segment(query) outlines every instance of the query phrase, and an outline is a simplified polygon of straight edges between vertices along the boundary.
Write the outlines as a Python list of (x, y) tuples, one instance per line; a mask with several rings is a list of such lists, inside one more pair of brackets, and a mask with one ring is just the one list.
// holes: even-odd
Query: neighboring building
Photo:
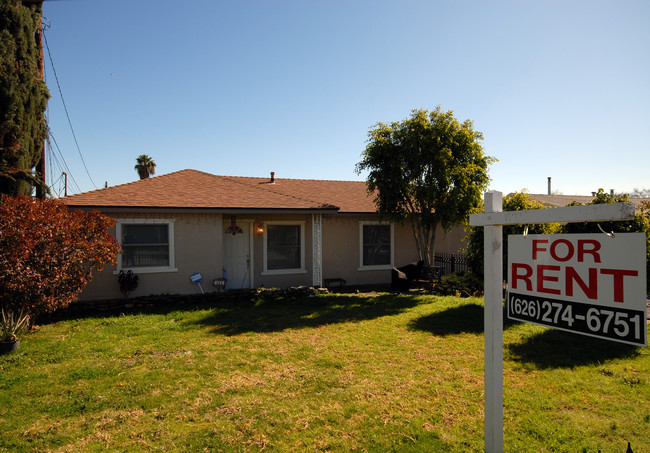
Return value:
[[(565, 207), (574, 201), (584, 205), (592, 202), (595, 198), (595, 196), (569, 195), (558, 195), (550, 194), (552, 195), (538, 194), (527, 194), (529, 198), (540, 202), (549, 207)], [(650, 202), (650, 199), (644, 198), (630, 198), (629, 202), (634, 204), (637, 210), (639, 210), (642, 204), (645, 203)]]
[[(194, 170), (183, 170), (174, 173), (67, 197), (61, 200), (72, 208), (98, 210), (116, 219), (117, 224), (113, 232), (123, 248), (116, 266), (109, 266), (97, 274), (81, 295), (81, 299), (104, 299), (121, 297), (117, 277), (120, 270), (132, 270), (140, 276), (140, 283), (133, 295), (198, 293), (199, 289), (189, 278), (198, 271), (203, 277), (202, 287), (211, 292), (213, 279), (227, 275), (227, 289), (252, 288), (256, 287), (323, 286), (324, 279), (339, 278), (354, 286), (390, 283), (390, 268), (418, 260), (411, 224), (380, 222), (375, 211), (374, 197), (368, 194), (366, 182), (286, 179), (266, 178), (218, 176)], [(461, 247), (466, 231), (460, 226), (446, 234), (438, 230), (435, 245), (438, 252), (457, 252)]]
[(593, 196), (571, 195), (558, 195), (552, 194), (548, 195), (542, 194), (527, 194), (529, 198), (540, 202), (549, 207), (565, 207), (572, 202), (578, 202), (582, 204), (587, 204), (593, 201), (596, 198)]

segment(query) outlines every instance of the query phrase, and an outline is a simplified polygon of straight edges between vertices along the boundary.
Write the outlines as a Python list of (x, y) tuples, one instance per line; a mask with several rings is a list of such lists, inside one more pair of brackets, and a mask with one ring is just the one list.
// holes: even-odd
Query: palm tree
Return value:
[(136, 160), (137, 163), (134, 168), (138, 173), (141, 180), (144, 179), (149, 178), (150, 176), (155, 174), (155, 170), (156, 164), (150, 156), (144, 154), (139, 156)]

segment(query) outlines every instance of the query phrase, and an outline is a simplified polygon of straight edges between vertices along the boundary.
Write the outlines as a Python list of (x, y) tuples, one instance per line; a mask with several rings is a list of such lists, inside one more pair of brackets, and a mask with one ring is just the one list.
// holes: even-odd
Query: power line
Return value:
[(71, 121), (59, 81), (58, 77), (51, 54), (49, 46), (44, 32), (43, 34), (43, 40), (45, 44), (55, 78), (58, 89), (62, 102), (63, 107), (71, 130), (74, 141), (83, 165), (86, 172), (91, 182), (96, 189), (97, 187), (93, 180), (87, 167), (79, 146)]
[(60, 182), (63, 177), (63, 174), (61, 174), (56, 180), (52, 181), (52, 182), (49, 187), (50, 187), (51, 190), (54, 191), (58, 199), (59, 198), (61, 197), (61, 190), (56, 188), (55, 185)]
[(53, 153), (56, 162), (59, 167), (59, 171), (63, 171), (67, 172), (70, 177), (71, 182), (73, 183), (76, 188), (77, 193), (81, 192), (80, 188), (70, 170), (60, 149), (56, 140), (50, 130), (50, 133), (48, 139), (48, 143), (50, 143), (50, 138), (54, 144), (56, 149), (63, 164), (59, 163), (55, 153)]
[(57, 173), (63, 171), (67, 168), (67, 164), (63, 158), (59, 159), (56, 154), (53, 148), (51, 138), (49, 135), (46, 139), (47, 143), (46, 149), (50, 163), (50, 170), (49, 174), (53, 185), (54, 183), (54, 176), (55, 172), (53, 167), (56, 166)]
[(59, 153), (59, 157), (60, 157), (63, 164), (59, 163), (55, 153), (52, 154), (55, 159), (54, 159), (59, 167), (59, 171), (65, 171), (76, 188), (77, 193), (80, 193), (81, 191), (67, 164), (63, 155), (56, 140), (51, 131), (49, 131), (48, 140), (47, 140), (52, 150), (50, 139), (54, 144), (56, 149)]

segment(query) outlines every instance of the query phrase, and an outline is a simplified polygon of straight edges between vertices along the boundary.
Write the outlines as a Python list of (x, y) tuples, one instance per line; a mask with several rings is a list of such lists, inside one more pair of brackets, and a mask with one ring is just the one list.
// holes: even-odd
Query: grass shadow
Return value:
[(236, 335), (253, 332), (258, 333), (279, 331), (295, 328), (311, 328), (336, 323), (364, 321), (398, 314), (418, 304), (418, 296), (402, 295), (378, 294), (373, 296), (361, 295), (348, 295), (319, 297), (283, 298), (263, 300), (253, 303), (216, 307), (206, 316), (193, 322), (200, 325), (213, 326), (213, 332), (222, 335)]
[(43, 325), (75, 319), (93, 319), (111, 318), (125, 315), (159, 314), (163, 315), (174, 312), (209, 310), (209, 314), (197, 321), (187, 321), (200, 325), (214, 326), (214, 332), (225, 335), (235, 335), (243, 333), (279, 331), (290, 328), (313, 327), (327, 324), (368, 320), (398, 314), (420, 303), (419, 295), (397, 294), (370, 292), (368, 293), (337, 293), (320, 296), (289, 296), (274, 298), (257, 298), (253, 295), (244, 293), (236, 294), (229, 293), (229, 297), (198, 296), (168, 297), (152, 297), (133, 299), (135, 303), (131, 308), (118, 307), (106, 310), (76, 308), (72, 310), (67, 309), (40, 316), (36, 323)]
[(482, 305), (476, 304), (466, 304), (422, 317), (410, 323), (409, 327), (412, 329), (430, 332), (435, 335), (445, 336), (466, 333), (473, 333), (478, 334), (483, 332), (484, 328), (484, 309)]
[(571, 368), (576, 366), (591, 365), (614, 359), (633, 358), (639, 354), (639, 347), (570, 333), (558, 330), (548, 329), (541, 333), (530, 337), (525, 342), (506, 346), (510, 358), (516, 362), (532, 364), (541, 369), (556, 368)]
[[(151, 296), (120, 301), (121, 305), (117, 304), (110, 308), (104, 309), (90, 306), (91, 302), (101, 305), (102, 301), (80, 302), (73, 302), (70, 306), (51, 313), (42, 313), (35, 318), (35, 324), (44, 325), (56, 323), (62, 321), (74, 320), (111, 318), (126, 315), (155, 314), (163, 315), (177, 311), (194, 311), (200, 309), (205, 309), (215, 306), (224, 306), (233, 305), (241, 302), (241, 300), (212, 298), (201, 296), (186, 295), (171, 298), (164, 296)], [(123, 304), (129, 303), (128, 307)]]

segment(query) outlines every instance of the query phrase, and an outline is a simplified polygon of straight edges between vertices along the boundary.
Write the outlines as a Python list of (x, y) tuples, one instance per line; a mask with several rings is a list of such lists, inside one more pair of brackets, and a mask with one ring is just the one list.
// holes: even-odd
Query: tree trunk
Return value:
[(415, 242), (418, 250), (419, 260), (423, 260), (425, 265), (432, 265), (434, 260), (435, 231), (437, 227), (437, 223), (433, 225), (423, 225), (417, 216), (413, 216), (411, 220)]

